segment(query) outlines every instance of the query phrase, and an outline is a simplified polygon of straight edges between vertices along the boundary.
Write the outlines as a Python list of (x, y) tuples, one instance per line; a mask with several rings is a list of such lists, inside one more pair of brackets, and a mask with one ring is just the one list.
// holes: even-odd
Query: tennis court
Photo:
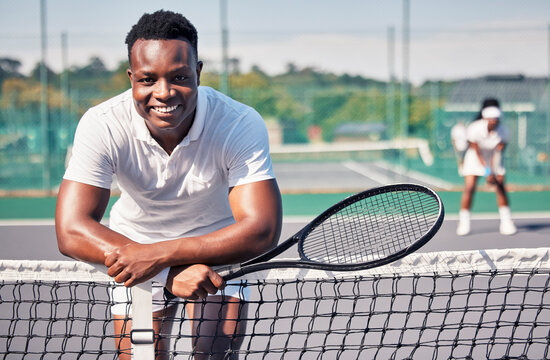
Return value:
[[(171, 343), (164, 359), (323, 359), (360, 360), (381, 359), (550, 359), (550, 89), (548, 5), (539, 0), (523, 4), (466, 1), (456, 5), (442, 2), (348, 2), (335, 5), (331, 2), (220, 2), (165, 1), (161, 7), (189, 15), (199, 26), (199, 59), (204, 62), (200, 82), (254, 108), (266, 121), (275, 174), (281, 187), (284, 215), (281, 242), (297, 232), (328, 207), (360, 191), (389, 184), (410, 183), (428, 187), (439, 193), (446, 210), (445, 220), (432, 240), (405, 258), (374, 269), (347, 272), (285, 268), (249, 274), (233, 282), (242, 298), (248, 292), (248, 300), (238, 302), (238, 319), (228, 319), (220, 303), (217, 316), (209, 317), (202, 301), (191, 315), (185, 301), (176, 298), (177, 310), (169, 318), (175, 326), (160, 335)], [(136, 0), (131, 5), (110, 1), (83, 2), (41, 0), (34, 3), (0, 2), (7, 25), (0, 35), (3, 53), (0, 59), (0, 359), (119, 359), (112, 310), (114, 285), (101, 267), (73, 261), (59, 254), (54, 224), (55, 194), (67, 164), (77, 125), (85, 110), (129, 88), (123, 39), (138, 13), (155, 10), (156, 3)], [(463, 180), (457, 173), (457, 155), (451, 133), (456, 124), (477, 119), (480, 101), (493, 96), (501, 101), (502, 122), (510, 132), (505, 158), (512, 217), (519, 231), (512, 236), (500, 235), (495, 191), (481, 179), (473, 204), (471, 234), (460, 238), (456, 233)], [(346, 249), (334, 255), (323, 242), (317, 249), (320, 259), (358, 258), (361, 250), (397, 249), (392, 240), (405, 219), (421, 213), (414, 207), (402, 212), (386, 213), (345, 232), (332, 223)], [(133, 360), (152, 360), (155, 355), (146, 335), (151, 336), (150, 282), (126, 291), (133, 301), (122, 302), (144, 342), (121, 350), (133, 354)], [(197, 353), (191, 344), (207, 337), (237, 344), (224, 353)], [(384, 232), (376, 228), (377, 246), (365, 246), (346, 236), (367, 233), (373, 223), (385, 224)], [(220, 322), (239, 324), (229, 337), (219, 337)], [(352, 225), (355, 214), (347, 214), (344, 223)], [(296, 249), (279, 257), (297, 257)], [(116, 187), (109, 208), (119, 196)], [(214, 325), (217, 331), (200, 332)]]
[[(515, 220), (519, 231), (515, 236), (500, 236), (493, 192), (479, 192), (472, 224), (472, 234), (466, 237), (455, 236), (459, 191), (439, 191), (447, 210), (447, 216), (440, 230), (430, 242), (406, 260), (378, 272), (339, 277), (326, 273), (281, 271), (250, 278), (250, 301), (241, 318), (248, 320), (239, 359), (301, 359), (476, 358), (499, 358), (525, 355), (531, 359), (548, 358), (549, 348), (546, 340), (550, 330), (550, 302), (547, 285), (550, 280), (546, 254), (550, 232), (547, 192), (511, 192)], [(91, 284), (62, 276), (59, 261), (69, 260), (58, 253), (53, 220), (44, 214), (53, 214), (54, 198), (40, 200), (28, 198), (23, 205), (25, 214), (35, 209), (34, 219), (4, 218), (1, 223), (3, 258), (17, 260), (55, 260), (57, 282), (7, 281), (1, 286), (0, 347), (8, 349), (7, 359), (22, 358), (42, 358), (45, 349), (55, 358), (73, 358), (85, 350), (81, 358), (106, 359), (115, 357), (113, 333), (109, 312), (108, 283), (101, 281)], [(275, 169), (283, 194), (285, 213), (282, 240), (292, 235), (325, 208), (358, 190), (380, 185), (384, 182), (418, 182), (440, 189), (439, 178), (395, 173), (377, 162), (327, 162), (275, 163)], [(170, 336), (174, 358), (192, 358), (189, 316), (181, 305), (176, 315), (176, 327)], [(33, 276), (46, 270), (44, 262), (37, 272), (27, 261), (16, 272)], [(4, 199), (4, 209), (11, 208), (11, 214), (17, 214), (17, 207)], [(442, 264), (434, 273), (433, 264)]]

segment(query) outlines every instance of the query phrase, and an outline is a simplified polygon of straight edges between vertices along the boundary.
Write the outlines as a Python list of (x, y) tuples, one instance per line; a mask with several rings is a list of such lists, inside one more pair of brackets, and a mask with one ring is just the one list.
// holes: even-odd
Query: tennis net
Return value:
[(401, 156), (419, 157), (426, 166), (432, 166), (434, 159), (427, 140), (415, 138), (408, 138), (406, 139), (383, 140), (373, 141), (363, 141), (359, 142), (355, 141), (327, 143), (299, 144), (294, 144), (272, 145), (270, 148), (270, 153), (274, 161), (283, 160), (310, 160), (351, 159), (392, 159), (398, 162)]
[[(230, 333), (232, 343), (243, 343), (220, 354), (218, 358), (263, 359), (505, 359), (513, 358), (544, 359), (550, 358), (550, 248), (426, 253), (414, 253), (397, 262), (374, 269), (358, 272), (329, 272), (314, 270), (280, 269), (249, 274), (246, 279), (237, 279), (241, 293), (249, 292), (248, 301), (238, 302), (240, 328), (246, 330)], [(0, 261), (0, 359), (117, 359), (116, 340), (110, 310), (113, 303), (108, 293), (114, 286), (98, 268), (77, 262)], [(170, 343), (167, 359), (216, 358), (211, 349), (202, 356), (192, 346), (198, 339), (216, 335), (201, 334), (200, 329), (219, 324), (226, 316), (221, 310), (216, 318), (209, 319), (199, 315), (208, 302), (198, 301), (192, 314), (188, 311), (184, 301), (180, 300), (176, 312), (163, 320), (173, 320), (172, 331), (160, 335)]]

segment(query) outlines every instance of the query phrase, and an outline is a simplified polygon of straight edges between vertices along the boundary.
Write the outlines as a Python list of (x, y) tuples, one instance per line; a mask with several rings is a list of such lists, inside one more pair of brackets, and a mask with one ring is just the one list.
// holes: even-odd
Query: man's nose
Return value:
[(158, 80), (155, 89), (154, 96), (160, 99), (166, 99), (172, 97), (174, 94), (174, 90), (171, 86), (170, 82), (169, 82), (165, 80)]

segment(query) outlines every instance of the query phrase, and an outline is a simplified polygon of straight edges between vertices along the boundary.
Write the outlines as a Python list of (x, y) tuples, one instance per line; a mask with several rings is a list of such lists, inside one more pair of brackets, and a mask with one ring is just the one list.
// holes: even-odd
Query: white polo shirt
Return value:
[(208, 87), (199, 87), (195, 120), (188, 134), (169, 156), (152, 137), (142, 117), (137, 113), (133, 101), (131, 89), (87, 111), (80, 121), (76, 132), (72, 154), (64, 178), (70, 180), (109, 189), (115, 174), (121, 194), (110, 213), (110, 227), (135, 241), (147, 243), (206, 234), (234, 223), (228, 199), (229, 187), (274, 178), (269, 152), (268, 137), (264, 121), (256, 111)]

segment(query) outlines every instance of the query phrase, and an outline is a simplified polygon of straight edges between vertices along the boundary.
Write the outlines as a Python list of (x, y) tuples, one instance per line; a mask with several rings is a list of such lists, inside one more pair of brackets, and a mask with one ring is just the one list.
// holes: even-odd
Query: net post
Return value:
[(132, 296), (132, 330), (131, 334), (132, 350), (132, 360), (154, 360), (154, 335), (152, 313), (152, 281), (147, 281), (131, 288)]

